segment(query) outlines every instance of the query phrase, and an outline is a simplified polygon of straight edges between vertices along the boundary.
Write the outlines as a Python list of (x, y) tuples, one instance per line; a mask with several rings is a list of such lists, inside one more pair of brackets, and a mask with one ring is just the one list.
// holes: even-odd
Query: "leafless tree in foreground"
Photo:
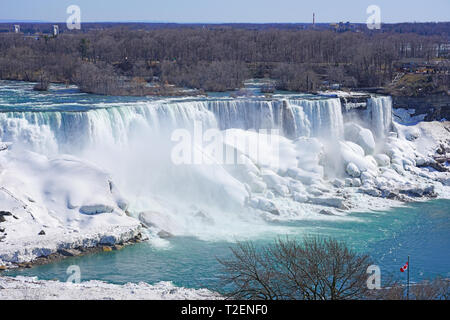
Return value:
[(219, 260), (223, 268), (222, 282), (228, 290), (227, 297), (233, 299), (294, 300), (327, 300), (360, 299), (367, 297), (368, 291), (366, 284), (367, 276), (366, 271), (368, 266), (372, 264), (369, 256), (356, 254), (343, 243), (329, 238), (308, 237), (301, 241), (287, 239), (277, 239), (275, 243), (258, 248), (251, 242), (240, 242), (232, 249), (233, 257), (227, 260)]

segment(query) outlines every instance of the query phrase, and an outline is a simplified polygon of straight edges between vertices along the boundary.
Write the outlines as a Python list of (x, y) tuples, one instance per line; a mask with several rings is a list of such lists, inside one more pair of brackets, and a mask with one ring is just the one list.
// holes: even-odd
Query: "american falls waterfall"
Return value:
[[(289, 217), (316, 214), (309, 198), (314, 194), (318, 205), (325, 204), (332, 196), (322, 197), (330, 187), (332, 179), (348, 179), (348, 163), (354, 163), (359, 170), (374, 174), (378, 166), (373, 156), (382, 152), (376, 149), (393, 129), (391, 99), (387, 97), (372, 97), (358, 113), (358, 119), (349, 125), (344, 119), (345, 109), (338, 98), (293, 99), (288, 96), (269, 100), (261, 98), (212, 98), (125, 103), (121, 105), (94, 107), (85, 111), (55, 111), (49, 110), (26, 112), (0, 112), (0, 141), (12, 143), (12, 149), (26, 149), (51, 157), (67, 154), (82, 158), (105, 169), (112, 177), (130, 203), (129, 211), (136, 215), (148, 212), (156, 212), (161, 215), (157, 226), (174, 234), (213, 237), (224, 234), (257, 232), (261, 217)], [(201, 124), (202, 130), (215, 129), (227, 135), (220, 142), (220, 148), (234, 149), (239, 164), (225, 164), (216, 161), (210, 164), (174, 164), (171, 157), (175, 144), (173, 137), (174, 130), (183, 129), (195, 135), (195, 124)], [(260, 157), (254, 157), (232, 142), (243, 138), (251, 144), (258, 144)], [(276, 149), (270, 141), (259, 143), (258, 131), (277, 130)], [(194, 137), (192, 141), (194, 151), (208, 156), (207, 143)], [(338, 200), (331, 200), (333, 208), (344, 208)], [(277, 157), (277, 166), (263, 161)], [(252, 224), (250, 232), (248, 226), (243, 220)]]
[(368, 101), (368, 105), (369, 117), (371, 125), (372, 130), (377, 136), (382, 137), (391, 130), (392, 124), (392, 99), (389, 97), (379, 97), (377, 98), (370, 98)]
[[(189, 128), (195, 121), (199, 121), (207, 128), (252, 130), (269, 129), (278, 129), (289, 138), (332, 136), (338, 138), (343, 136), (344, 127), (341, 102), (337, 99), (307, 100), (280, 100), (276, 101), (248, 100), (222, 100), (169, 103), (139, 103), (122, 107), (101, 108), (84, 112), (50, 112), (18, 112), (0, 113), (0, 137), (5, 141), (24, 143), (36, 150), (47, 153), (58, 151), (69, 152), (82, 149), (86, 146), (100, 144), (126, 144), (138, 128), (147, 127), (156, 134), (182, 127)], [(369, 102), (371, 128), (378, 134), (389, 131), (392, 119), (390, 98), (371, 98)]]

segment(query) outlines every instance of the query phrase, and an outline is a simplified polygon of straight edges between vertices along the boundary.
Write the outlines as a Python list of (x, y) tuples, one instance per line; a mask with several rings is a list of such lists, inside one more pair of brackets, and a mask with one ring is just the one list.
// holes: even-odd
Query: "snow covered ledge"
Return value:
[(162, 282), (152, 285), (145, 283), (118, 285), (110, 284), (99, 281), (91, 281), (78, 284), (53, 281), (49, 281), (37, 280), (36, 278), (20, 277), (13, 278), (7, 277), (0, 277), (0, 300), (74, 300), (177, 300), (216, 300), (221, 298), (218, 294), (206, 289), (191, 289), (174, 286), (171, 282)]
[(107, 173), (94, 165), (70, 156), (59, 156), (55, 158), (48, 158), (39, 154), (18, 149), (4, 148), (0, 153), (0, 270), (30, 262), (35, 263), (38, 259), (42, 264), (45, 256), (49, 262), (52, 257), (77, 255), (90, 252), (94, 248), (101, 249), (105, 246), (118, 248), (122, 245), (137, 241), (142, 238), (140, 221), (126, 215), (127, 203), (120, 194)]

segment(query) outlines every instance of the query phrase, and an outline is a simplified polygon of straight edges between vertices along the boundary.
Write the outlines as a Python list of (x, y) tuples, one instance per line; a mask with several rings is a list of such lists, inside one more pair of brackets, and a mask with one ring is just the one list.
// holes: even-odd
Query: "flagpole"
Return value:
[(409, 294), (410, 278), (410, 257), (408, 254), (408, 259), (407, 276), (407, 300), (409, 300)]

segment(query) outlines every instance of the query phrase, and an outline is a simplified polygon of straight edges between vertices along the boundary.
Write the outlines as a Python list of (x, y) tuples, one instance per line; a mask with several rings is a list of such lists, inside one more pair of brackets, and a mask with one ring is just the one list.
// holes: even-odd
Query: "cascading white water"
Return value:
[(190, 128), (195, 121), (199, 121), (206, 127), (217, 127), (216, 119), (212, 113), (207, 110), (203, 102), (190, 102), (188, 103), (173, 103), (169, 104), (157, 103), (146, 104), (142, 103), (131, 106), (104, 108), (95, 109), (84, 112), (62, 112), (58, 111), (34, 112), (16, 112), (0, 113), (0, 140), (16, 143), (45, 154), (54, 154), (58, 152), (69, 153), (76, 153), (81, 151), (85, 148), (101, 145), (126, 145), (135, 132), (144, 127), (155, 134), (169, 133), (175, 128)]
[(392, 126), (392, 97), (372, 97), (367, 101), (368, 113), (369, 120), (371, 124), (371, 128), (374, 133), (377, 137), (382, 138), (391, 130)]
[(274, 129), (280, 129), (282, 133), (293, 138), (301, 136), (321, 136), (342, 137), (343, 131), (343, 121), (339, 99), (316, 100), (270, 101), (243, 99), (241, 100), (211, 100), (170, 103), (141, 103), (129, 106), (95, 109), (84, 112), (62, 112), (58, 111), (34, 112), (18, 112), (0, 113), (0, 138), (4, 141), (18, 142), (25, 143), (34, 150), (47, 153), (79, 151), (85, 147), (100, 144), (126, 144), (130, 135), (139, 127), (144, 126), (159, 134), (165, 131), (169, 132), (174, 129), (191, 127), (195, 121), (200, 121), (205, 128), (218, 128), (222, 130), (233, 128), (237, 128), (245, 130)]
[[(223, 130), (234, 128), (246, 130), (279, 129), (281, 134), (290, 138), (303, 137), (315, 137), (342, 140), (344, 123), (340, 99), (325, 99), (311, 100), (305, 99), (285, 100), (235, 99), (233, 100), (206, 100), (179, 102), (155, 102), (128, 104), (116, 107), (94, 109), (84, 112), (63, 112), (59, 111), (31, 112), (16, 112), (0, 113), (0, 140), (19, 143), (31, 149), (45, 154), (66, 153), (77, 153), (88, 147), (107, 145), (127, 145), (131, 137), (142, 128), (157, 135), (170, 135), (174, 129), (183, 128), (191, 129), (196, 121), (202, 123), (203, 129), (216, 128)], [(368, 100), (365, 123), (379, 138), (384, 137), (392, 128), (392, 101), (390, 97), (373, 97)]]
[(296, 100), (290, 101), (290, 104), (293, 109), (296, 116), (296, 125), (298, 132), (298, 136), (302, 136), (323, 137), (339, 139), (343, 137), (344, 129), (341, 103), (339, 99), (328, 99), (324, 100)]
[[(295, 168), (294, 174), (301, 180), (322, 179), (323, 173), (319, 159), (321, 152), (321, 141), (335, 148), (332, 153), (337, 154), (339, 145), (336, 141), (344, 139), (344, 123), (340, 99), (292, 99), (266, 100), (262, 98), (244, 99), (206, 99), (194, 101), (159, 101), (116, 104), (112, 107), (93, 108), (82, 112), (49, 111), (17, 112), (0, 112), (0, 141), (13, 142), (13, 148), (22, 147), (51, 156), (63, 153), (75, 155), (99, 165), (111, 173), (119, 188), (130, 202), (134, 212), (149, 210), (162, 212), (175, 222), (174, 232), (181, 234), (203, 234), (209, 232), (211, 237), (221, 232), (228, 235), (245, 226), (239, 222), (247, 219), (248, 215), (243, 213), (252, 193), (273, 188), (270, 184), (278, 185), (277, 178), (284, 184), (287, 180), (283, 177), (276, 178), (280, 168), (269, 168), (268, 173), (260, 169), (262, 164), (251, 164), (242, 170), (219, 164), (204, 166), (187, 165), (177, 166), (170, 160), (174, 144), (170, 137), (174, 130), (184, 128), (193, 133), (195, 123), (201, 123), (204, 129), (213, 128), (221, 130), (235, 129), (235, 137), (241, 136), (245, 139), (251, 137), (249, 130), (278, 129), (283, 137), (280, 159), (284, 162), (280, 174), (286, 174), (289, 168)], [(370, 122), (378, 132), (385, 133), (390, 127), (388, 119), (390, 99), (373, 98), (370, 103)], [(298, 184), (295, 190), (284, 185), (278, 192), (292, 197), (294, 192), (303, 192)], [(199, 220), (211, 218), (219, 228), (206, 228)], [(271, 149), (267, 147), (265, 157), (273, 157)], [(205, 153), (201, 146), (195, 146), (200, 152)], [(256, 206), (267, 206), (264, 201)], [(252, 225), (257, 220), (250, 218)]]

